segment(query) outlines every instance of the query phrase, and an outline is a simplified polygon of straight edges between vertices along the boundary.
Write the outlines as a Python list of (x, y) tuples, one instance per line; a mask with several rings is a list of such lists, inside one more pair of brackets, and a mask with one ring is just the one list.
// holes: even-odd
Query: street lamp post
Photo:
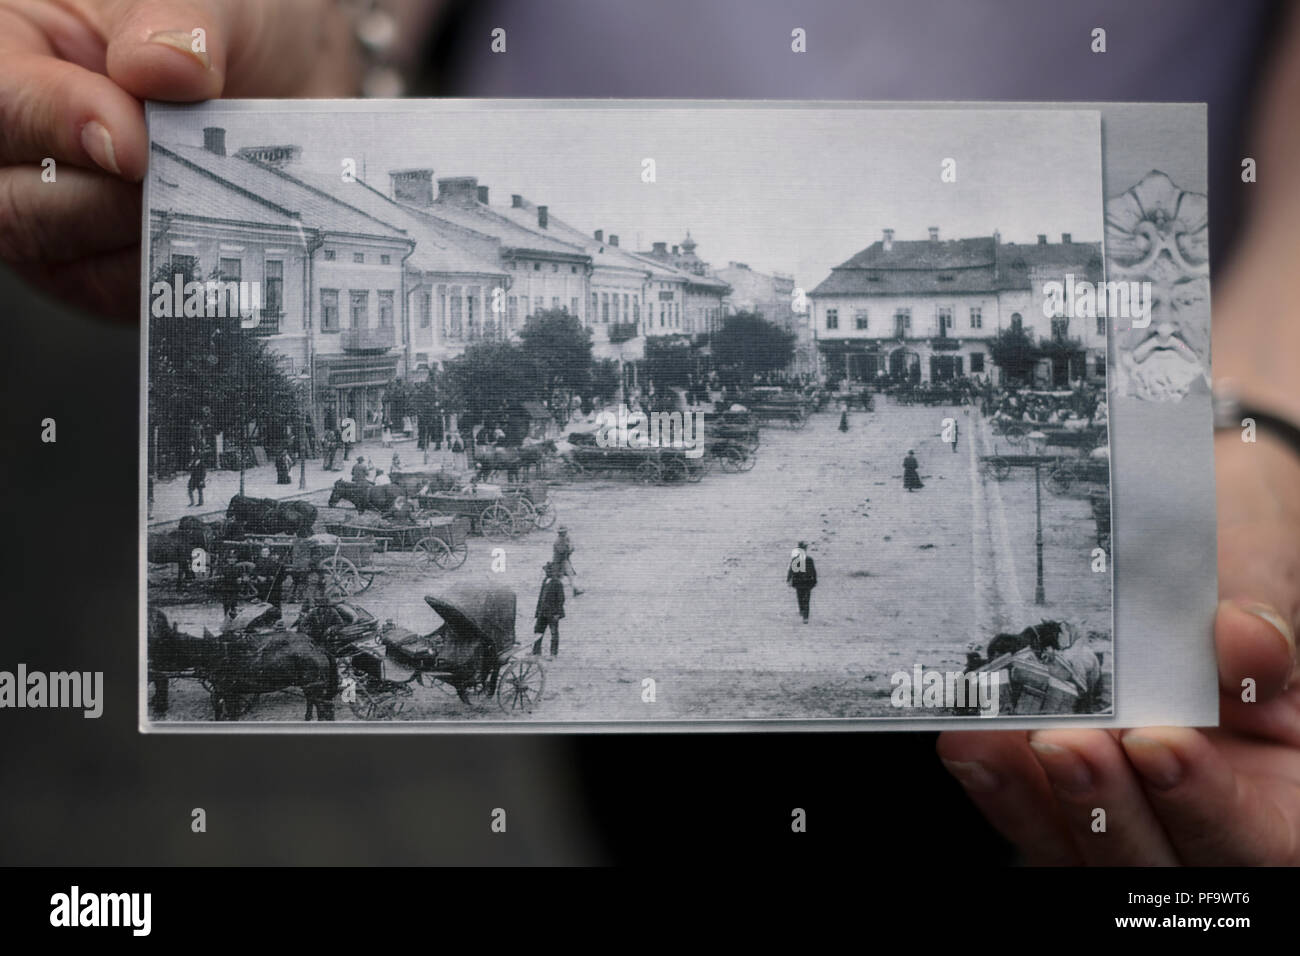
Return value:
[(1036, 460), (1034, 466), (1036, 498), (1036, 558), (1037, 562), (1035, 596), (1035, 605), (1045, 605), (1045, 596), (1043, 578), (1043, 539), (1041, 497), (1040, 463)]
[(300, 472), (299, 487), (301, 491), (307, 488), (305, 472), (307, 455), (306, 429), (307, 403), (309, 399), (309, 386), (310, 374), (306, 369), (299, 373), (300, 392), (302, 393), (300, 404), (299, 429)]

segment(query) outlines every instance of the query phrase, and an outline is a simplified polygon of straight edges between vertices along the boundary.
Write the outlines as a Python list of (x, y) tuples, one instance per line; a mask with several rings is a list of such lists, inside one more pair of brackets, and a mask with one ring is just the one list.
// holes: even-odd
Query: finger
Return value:
[(116, 0), (108, 6), (102, 27), (107, 38), (106, 64), (109, 78), (138, 98), (186, 102), (220, 97), (225, 81), (228, 49), (232, 43), (251, 42), (251, 37), (233, 37), (231, 27), (237, 9), (245, 6), (243, 1), (215, 3), (201, 0)]
[(1097, 730), (1050, 730), (1031, 733), (1029, 746), (1051, 784), (1072, 842), (1088, 865), (1176, 865), (1179, 861), (1118, 741), (1109, 732)]
[(1300, 460), (1288, 449), (1267, 439), (1248, 445), (1229, 435), (1216, 442), (1216, 470), (1219, 516), (1218, 557), (1221, 604), (1217, 615), (1215, 633), (1220, 665), (1220, 685), (1227, 694), (1240, 695), (1243, 680), (1253, 680), (1258, 700), (1268, 700), (1283, 691), (1296, 668), (1295, 630), (1300, 618)]
[(1275, 773), (1288, 763), (1294, 775), (1297, 758), (1291, 749), (1252, 743), (1242, 745), (1222, 736), (1213, 743), (1203, 734), (1190, 728), (1150, 728), (1126, 732), (1121, 740), (1125, 751), (1140, 776), (1148, 800), (1181, 859), (1189, 865), (1294, 865), (1300, 857), (1300, 815), (1295, 806), (1296, 781), (1279, 775), (1242, 775), (1234, 771), (1225, 748), (1248, 746), (1257, 752), (1263, 747)]
[(139, 187), (103, 173), (71, 167), (55, 167), (55, 181), (45, 182), (41, 166), (0, 167), (0, 259), (13, 263), (40, 261), (58, 262), (138, 245), (141, 220), (141, 195)]
[(147, 137), (140, 104), (106, 77), (64, 61), (33, 53), (13, 53), (0, 58), (0, 166), (39, 162), (48, 157), (60, 162), (101, 169), (134, 182), (142, 179), (146, 165)]
[(1029, 751), (1025, 734), (1014, 732), (950, 732), (939, 735), (937, 751), (945, 767), (962, 784), (971, 800), (994, 828), (1018, 847), (1031, 865), (1077, 865), (1081, 858), (1062, 826), (1055, 807), (1055, 800), (1043, 772)]

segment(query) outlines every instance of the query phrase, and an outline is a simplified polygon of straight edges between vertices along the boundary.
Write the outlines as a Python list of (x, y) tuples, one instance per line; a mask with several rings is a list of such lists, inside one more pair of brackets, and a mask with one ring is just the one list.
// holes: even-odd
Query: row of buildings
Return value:
[(149, 185), (151, 274), (261, 283), (261, 306), (255, 328), (312, 397), (310, 404), (317, 426), (349, 416), (372, 431), (383, 417), (384, 386), (396, 377), (417, 381), (476, 341), (510, 340), (538, 310), (566, 309), (592, 331), (594, 355), (620, 362), (629, 388), (635, 386), (647, 336), (702, 336), (720, 329), (724, 316), (741, 308), (757, 308), (792, 329), (797, 321), (790, 307), (793, 277), (760, 274), (737, 262), (715, 272), (698, 255), (690, 234), (677, 246), (657, 241), (649, 250), (628, 249), (616, 233), (580, 230), (520, 194), (496, 204), (474, 176), (435, 178), (431, 168), (392, 171), (384, 190), (358, 176), (325, 176), (306, 168), (298, 146), (245, 147), (227, 155), (224, 129), (209, 127), (202, 145), (153, 143)]
[(943, 241), (936, 226), (930, 228), (927, 240), (897, 240), (892, 229), (884, 229), (882, 238), (831, 270), (831, 274), (809, 293), (809, 323), (823, 375), (865, 382), (887, 377), (928, 383), (970, 374), (998, 380), (990, 352), (990, 341), (1003, 329), (1020, 328), (1031, 336), (1041, 353), (1034, 376), (1041, 384), (1061, 387), (1084, 379), (1105, 379), (1107, 324), (1106, 316), (1047, 314), (1045, 286), (1073, 276), (1075, 282), (1099, 283), (1103, 275), (1101, 243), (1076, 241), (1066, 232), (1057, 243), (1040, 233), (1035, 244), (1004, 243), (1000, 235)]

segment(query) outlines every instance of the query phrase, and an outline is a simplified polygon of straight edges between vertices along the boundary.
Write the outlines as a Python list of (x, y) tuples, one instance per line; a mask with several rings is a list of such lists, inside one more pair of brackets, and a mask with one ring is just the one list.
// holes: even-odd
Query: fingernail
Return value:
[(1000, 784), (997, 776), (981, 763), (973, 761), (954, 761), (945, 759), (941, 761), (947, 770), (970, 792), (987, 793), (996, 790)]
[[(1237, 607), (1244, 611), (1265, 621), (1275, 628), (1283, 642), (1293, 664), (1296, 660), (1297, 650), (1294, 632), (1290, 624), (1283, 615), (1270, 605), (1257, 602), (1243, 601), (1234, 601)], [(1290, 674), (1286, 680), (1289, 685)]]
[(83, 147), (99, 167), (118, 176), (121, 172), (117, 164), (112, 138), (107, 129), (100, 123), (92, 120), (83, 125), (81, 132), (81, 140)]
[(210, 58), (205, 50), (194, 50), (195, 37), (189, 32), (183, 31), (158, 31), (149, 36), (149, 42), (159, 43), (176, 49), (190, 56), (206, 70), (210, 68)]
[(1171, 789), (1180, 783), (1184, 776), (1183, 765), (1169, 747), (1160, 741), (1132, 734), (1122, 736), (1121, 741), (1130, 760), (1147, 783), (1160, 790)]
[(1093, 776), (1086, 764), (1072, 751), (1056, 745), (1031, 739), (1029, 743), (1054, 788), (1063, 793), (1073, 795), (1080, 795), (1091, 791), (1093, 787)]

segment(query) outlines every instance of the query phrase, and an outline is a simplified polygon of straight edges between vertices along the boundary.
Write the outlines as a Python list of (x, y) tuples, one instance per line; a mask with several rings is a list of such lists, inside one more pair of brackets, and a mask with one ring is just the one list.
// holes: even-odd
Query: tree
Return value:
[(685, 387), (689, 386), (697, 365), (697, 353), (688, 341), (657, 337), (647, 339), (645, 345), (645, 364), (646, 374), (657, 390), (673, 387)]
[(611, 402), (618, 393), (621, 383), (621, 374), (618, 362), (612, 359), (604, 359), (594, 363), (591, 370), (591, 378), (586, 395), (603, 403)]
[(785, 369), (793, 359), (795, 335), (768, 321), (757, 313), (741, 312), (726, 318), (721, 329), (713, 337), (712, 352), (715, 364), (725, 380), (741, 383), (750, 383), (755, 375)]
[(443, 407), (457, 412), (462, 425), (474, 426), (498, 417), (504, 408), (525, 402), (537, 400), (542, 391), (541, 376), (535, 361), (518, 346), (502, 342), (487, 342), (470, 345), (460, 357), (445, 362), (445, 387), (443, 391)]
[(553, 412), (556, 398), (560, 398), (567, 414), (572, 395), (587, 386), (591, 380), (592, 348), (590, 331), (583, 326), (578, 318), (564, 309), (540, 310), (529, 320), (520, 334), (523, 350), (534, 365), (540, 378), (541, 391)]
[[(282, 360), (251, 330), (241, 329), (238, 315), (227, 318), (187, 317), (150, 317), (148, 401), (156, 466), (161, 473), (181, 466), (192, 445), (206, 442), (217, 433), (223, 433), (237, 461), (249, 423), (256, 423), (259, 433), (256, 441), (276, 448), (299, 428), (301, 405), (298, 384), (282, 367)], [(173, 269), (163, 264), (153, 273), (152, 282), (173, 283)], [(184, 282), (199, 281), (193, 270), (181, 274)]]
[(1001, 370), (1005, 380), (1019, 383), (1029, 377), (1041, 355), (1031, 335), (1019, 327), (1013, 326), (998, 331), (989, 344), (989, 351), (992, 362)]

